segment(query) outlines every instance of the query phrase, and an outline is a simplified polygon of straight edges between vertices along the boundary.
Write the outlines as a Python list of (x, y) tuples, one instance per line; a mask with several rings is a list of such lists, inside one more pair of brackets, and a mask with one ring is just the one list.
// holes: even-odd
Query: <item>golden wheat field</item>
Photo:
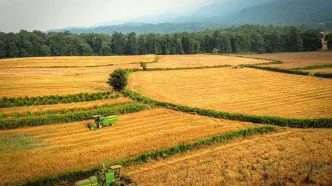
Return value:
[(278, 64), (268, 65), (270, 66), (286, 68), (292, 68), (303, 67), (312, 65), (331, 64), (332, 64), (332, 52), (330, 51), (320, 51), (318, 52), (307, 52), (287, 53), (283, 53), (267, 54), (263, 54), (247, 55), (247, 57), (254, 57), (268, 59), (275, 60), (279, 60), (283, 62), (285, 64)]
[(143, 55), (141, 56), (87, 56), (55, 57), (40, 57), (20, 58), (0, 59), (0, 68), (7, 67), (5, 68), (12, 67), (10, 68), (17, 67), (74, 67), (82, 67), (101, 66), (114, 65), (134, 63), (145, 62), (151, 62), (155, 60), (155, 55)]
[(54, 110), (65, 109), (70, 109), (75, 108), (79, 109), (84, 108), (91, 108), (95, 106), (101, 106), (107, 104), (127, 103), (131, 102), (130, 98), (120, 97), (119, 98), (113, 99), (100, 100), (94, 101), (90, 101), (74, 103), (59, 104), (47, 105), (38, 105), (22, 107), (20, 107), (0, 108), (0, 113), (7, 114), (15, 113), (36, 112), (50, 111)]
[(268, 62), (268, 61), (253, 59), (244, 59), (239, 57), (229, 56), (218, 55), (206, 54), (201, 54), (197, 55), (165, 55), (159, 56), (159, 60), (158, 63), (154, 63), (148, 64), (148, 67), (153, 68), (167, 68), (188, 67), (210, 66), (225, 65), (229, 65), (236, 66), (240, 64), (253, 64), (257, 63)]
[(279, 73), (247, 68), (238, 69), (226, 68), (218, 68), (216, 69), (204, 69), (177, 71), (149, 72), (139, 72), (131, 74), (129, 78), (129, 88), (157, 100), (170, 102), (188, 106), (212, 109), (236, 113), (243, 113), (261, 115), (267, 115), (288, 117), (307, 118), (332, 117), (332, 81), (329, 79), (324, 79)]
[(0, 152), (0, 160), (2, 164), (0, 168), (0, 178), (5, 185), (49, 174), (55, 174), (65, 170), (80, 169), (123, 157), (136, 154), (143, 151), (170, 146), (185, 141), (191, 141), (196, 139), (231, 130), (252, 126), (252, 123), (224, 120), (192, 115), (165, 109), (154, 109), (131, 114), (120, 115), (119, 120), (112, 127), (108, 127), (95, 131), (90, 131), (85, 125), (88, 121), (77, 122), (73, 123), (34, 127), (4, 131), (0, 131), (0, 139), (9, 138), (14, 138), (18, 133), (24, 134), (31, 139), (30, 143), (30, 148), (26, 149), (16, 144), (9, 149), (5, 139), (0, 141), (0, 148), (6, 147), (7, 150), (2, 149)]
[[(4, 66), (0, 68), (0, 96), (27, 96), (58, 95), (70, 94), (84, 92), (94, 92), (107, 91), (110, 89), (106, 82), (110, 73), (119, 68), (140, 68), (139, 64), (121, 64), (119, 65), (100, 67), (50, 68), (39, 68), (36, 66), (33, 68), (12, 68), (9, 66)], [(224, 65), (252, 64), (255, 63), (262, 62), (262, 60), (252, 59), (247, 59), (229, 56), (213, 55), (184, 55), (176, 56), (160, 56), (160, 60), (156, 63), (147, 64), (148, 68), (165, 68), (188, 67)], [(24, 66), (24, 63), (29, 62), (29, 58), (22, 58), (16, 64)], [(117, 60), (117, 56), (109, 57), (110, 62)], [(47, 61), (48, 60), (52, 61), (53, 58), (45, 58), (45, 64), (52, 63)], [(76, 57), (66, 57), (68, 60), (72, 58), (76, 60)], [(136, 57), (128, 57), (126, 58), (134, 60)], [(65, 57), (60, 57), (56, 60), (60, 60)], [(150, 58), (154, 55), (148, 55)], [(80, 58), (83, 60), (86, 58), (82, 57)], [(90, 56), (85, 59), (89, 60)]]
[(303, 130), (295, 129), (288, 129), (280, 133), (261, 135), (238, 140), (225, 144), (219, 144), (178, 155), (169, 159), (156, 161), (152, 161), (144, 165), (130, 167), (124, 171), (139, 184), (137, 185), (152, 185), (156, 186), (167, 185), (268, 185), (330, 185), (332, 181), (331, 173), (332, 169), (332, 129), (307, 129)]

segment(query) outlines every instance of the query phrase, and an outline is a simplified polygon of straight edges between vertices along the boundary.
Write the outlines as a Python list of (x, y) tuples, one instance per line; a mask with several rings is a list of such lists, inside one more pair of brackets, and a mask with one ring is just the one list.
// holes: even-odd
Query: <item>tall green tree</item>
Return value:
[(322, 41), (321, 43), (322, 37), (319, 31), (317, 30), (305, 30), (301, 35), (301, 37), (303, 41), (303, 50), (308, 51), (316, 51), (321, 49), (322, 47)]
[(327, 41), (327, 46), (329, 50), (332, 50), (332, 33), (328, 33), (330, 34), (326, 34), (324, 38), (325, 41)]
[(126, 40), (126, 36), (124, 34), (120, 33), (114, 32), (112, 36), (111, 45), (111, 46), (113, 53), (117, 54), (118, 55), (124, 55), (125, 51)]
[(176, 54), (185, 54), (183, 48), (182, 43), (180, 38), (177, 38), (176, 41)]
[(136, 33), (132, 32), (127, 35), (127, 39), (125, 49), (125, 54), (128, 55), (137, 55), (139, 53), (138, 48), (138, 42), (136, 37)]
[(301, 33), (299, 29), (293, 26), (291, 27), (290, 27), (286, 38), (286, 42), (288, 50), (288, 51), (293, 52), (299, 52), (303, 50), (303, 41), (301, 37)]
[(39, 56), (50, 56), (51, 55), (51, 51), (49, 47), (47, 45), (43, 45), (40, 47), (40, 51)]

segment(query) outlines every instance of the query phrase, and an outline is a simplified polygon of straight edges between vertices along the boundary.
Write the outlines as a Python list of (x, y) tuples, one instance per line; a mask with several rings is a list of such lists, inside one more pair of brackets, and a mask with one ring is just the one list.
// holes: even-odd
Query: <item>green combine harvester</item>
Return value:
[(96, 120), (95, 121), (94, 123), (88, 123), (88, 127), (92, 130), (97, 130), (95, 129), (101, 128), (107, 126), (112, 126), (117, 120), (118, 122), (118, 117), (116, 116), (109, 116), (103, 117), (105, 116), (96, 115), (98, 116), (94, 116), (92, 117)]
[(95, 176), (92, 176), (87, 179), (79, 181), (75, 183), (75, 186), (134, 186), (136, 185), (135, 182), (128, 177), (126, 176), (122, 176), (121, 174), (121, 170), (122, 166), (118, 165), (114, 165), (116, 166), (112, 166), (108, 169), (103, 168), (101, 171), (97, 172)]

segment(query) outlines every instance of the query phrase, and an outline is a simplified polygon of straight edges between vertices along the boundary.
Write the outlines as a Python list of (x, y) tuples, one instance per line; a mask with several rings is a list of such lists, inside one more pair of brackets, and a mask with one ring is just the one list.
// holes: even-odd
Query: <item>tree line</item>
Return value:
[[(34, 31), (30, 32), (23, 30), (17, 33), (6, 33), (0, 32), (0, 58), (21, 57), (54, 56), (91, 56), (126, 55), (133, 55), (156, 54), (160, 55), (167, 54), (187, 54), (210, 53), (265, 53), (288, 52), (311, 51), (316, 51), (322, 48), (321, 40), (324, 36), (317, 30), (304, 30), (291, 26), (280, 27), (280, 26), (241, 25), (242, 26), (213, 30), (207, 30), (203, 32), (192, 32), (194, 33), (183, 32), (168, 34), (144, 34), (138, 35), (133, 32), (126, 34), (115, 32), (111, 35), (93, 33), (73, 34), (67, 31), (58, 33), (54, 32), (45, 33), (40, 31)], [(328, 44), (332, 42), (332, 37), (326, 37)], [(328, 48), (332, 49), (331, 43)]]

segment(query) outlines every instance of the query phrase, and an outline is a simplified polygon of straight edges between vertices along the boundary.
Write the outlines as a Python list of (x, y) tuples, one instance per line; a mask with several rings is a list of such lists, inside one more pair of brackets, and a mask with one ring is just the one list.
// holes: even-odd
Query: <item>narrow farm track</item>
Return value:
[[(85, 125), (88, 121), (79, 122), (64, 124), (26, 128), (4, 131), (0, 131), (0, 137), (8, 135), (12, 136), (20, 132), (26, 134), (31, 137), (34, 148), (28, 149), (15, 149), (8, 151), (0, 152), (0, 160), (3, 166), (0, 167), (1, 178), (5, 184), (9, 184), (35, 177), (39, 177), (48, 174), (55, 174), (65, 170), (81, 169), (86, 167), (93, 166), (101, 162), (117, 159), (122, 157), (136, 154), (143, 151), (170, 146), (185, 141), (191, 141), (199, 138), (213, 135), (236, 129), (249, 127), (255, 125), (251, 123), (232, 121), (205, 117), (187, 114), (166, 109), (152, 109), (136, 113), (121, 115), (119, 117), (119, 121), (111, 127), (107, 127), (94, 131), (90, 131)], [(42, 144), (43, 146), (37, 145)]]
[(332, 169), (331, 160), (331, 156), (332, 138), (325, 136), (332, 132), (330, 129), (286, 129), (288, 130), (280, 133), (260, 135), (234, 141), (229, 144), (223, 145), (218, 144), (193, 151), (180, 154), (168, 159), (157, 161), (152, 161), (141, 166), (133, 166), (126, 169), (126, 173), (140, 185), (224, 185), (230, 183), (237, 185), (270, 185), (274, 183), (292, 184), (299, 185), (307, 184), (308, 172), (312, 166), (313, 173), (309, 174), (309, 179), (319, 185), (329, 185), (332, 180), (329, 174)]
[(238, 69), (224, 68), (222, 69), (206, 69), (162, 72), (137, 72), (130, 75), (129, 82), (130, 89), (157, 100), (170, 102), (188, 106), (212, 109), (235, 113), (243, 113), (261, 115), (267, 115), (287, 117), (306, 118), (311, 118), (332, 117), (332, 81), (329, 79), (324, 79), (271, 72), (254, 69)]

